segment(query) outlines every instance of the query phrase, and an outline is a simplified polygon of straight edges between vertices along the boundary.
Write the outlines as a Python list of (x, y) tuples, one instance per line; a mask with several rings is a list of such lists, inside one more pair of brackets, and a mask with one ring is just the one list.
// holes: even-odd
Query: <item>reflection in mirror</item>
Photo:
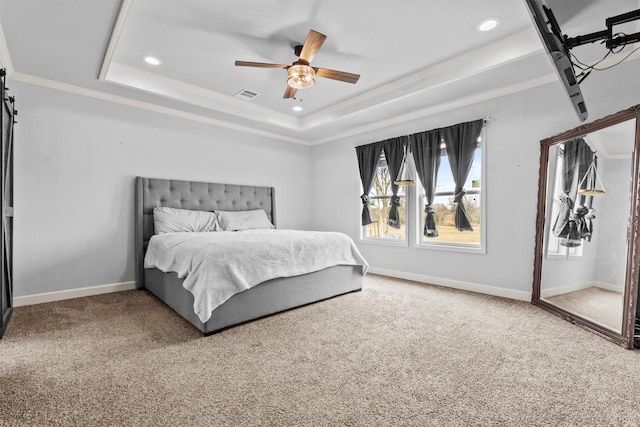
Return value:
[(556, 144), (549, 149), (547, 198), (544, 256), (542, 270), (540, 297), (550, 303), (621, 334), (622, 330), (623, 306), (627, 249), (627, 239), (630, 211), (630, 194), (632, 179), (632, 156), (635, 138), (635, 119)]
[[(532, 303), (569, 321), (627, 348), (633, 348), (640, 263), (640, 104), (541, 141), (540, 172)], [(640, 334), (640, 320), (637, 329)]]

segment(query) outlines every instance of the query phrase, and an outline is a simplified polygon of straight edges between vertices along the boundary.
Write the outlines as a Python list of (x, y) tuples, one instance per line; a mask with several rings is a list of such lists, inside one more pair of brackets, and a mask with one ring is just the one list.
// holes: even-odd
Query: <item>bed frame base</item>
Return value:
[(194, 300), (193, 295), (183, 287), (183, 279), (178, 278), (176, 273), (164, 273), (157, 269), (145, 269), (145, 286), (148, 290), (207, 336), (233, 326), (277, 313), (362, 289), (363, 276), (361, 266), (338, 266), (299, 276), (269, 280), (243, 292), (236, 294), (212, 312), (212, 317), (203, 324), (194, 312), (193, 304)]
[(289, 308), (259, 317), (254, 319), (243, 321), (234, 325), (227, 326), (220, 329), (215, 330), (211, 332), (203, 332), (203, 336), (207, 337), (213, 335), (220, 333), (226, 330), (242, 324), (251, 322), (255, 321), (280, 313), (291, 310), (293, 310), (320, 302), (328, 300), (336, 297), (346, 295), (346, 294), (360, 292), (363, 288), (359, 288), (354, 290), (343, 293), (333, 295), (326, 298), (320, 299), (303, 304), (293, 306)]

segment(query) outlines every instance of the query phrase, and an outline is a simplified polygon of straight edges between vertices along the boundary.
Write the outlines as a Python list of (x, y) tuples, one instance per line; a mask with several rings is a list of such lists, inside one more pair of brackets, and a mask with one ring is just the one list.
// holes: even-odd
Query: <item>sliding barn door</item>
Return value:
[(12, 265), (13, 247), (13, 132), (15, 111), (14, 106), (14, 98), (8, 96), (5, 84), (6, 80), (5, 70), (0, 70), (0, 91), (2, 103), (1, 114), (1, 148), (0, 199), (1, 204), (0, 249), (1, 262), (0, 317), (0, 339), (3, 336), (13, 310), (13, 269)]

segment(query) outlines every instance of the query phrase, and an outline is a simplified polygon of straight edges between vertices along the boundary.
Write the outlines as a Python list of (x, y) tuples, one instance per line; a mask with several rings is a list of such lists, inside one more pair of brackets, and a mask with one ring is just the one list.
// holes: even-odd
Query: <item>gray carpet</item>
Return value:
[(545, 300), (559, 307), (598, 323), (620, 333), (622, 329), (623, 306), (624, 306), (622, 293), (591, 286), (590, 288), (583, 289), (545, 298)]
[(246, 324), (206, 338), (145, 291), (130, 291), (17, 308), (4, 339), (0, 341), (0, 425), (87, 425), (370, 426), (404, 425), (605, 426), (640, 426), (640, 352), (626, 350), (529, 304), (377, 276), (367, 276), (364, 290)]

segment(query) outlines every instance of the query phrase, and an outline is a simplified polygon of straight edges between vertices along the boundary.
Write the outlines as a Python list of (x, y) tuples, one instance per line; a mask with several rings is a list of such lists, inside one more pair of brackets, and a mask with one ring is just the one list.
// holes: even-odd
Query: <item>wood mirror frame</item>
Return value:
[[(593, 332), (619, 345), (629, 349), (634, 348), (634, 329), (636, 321), (636, 310), (640, 261), (640, 232), (639, 228), (640, 206), (640, 104), (635, 106), (587, 124), (582, 125), (541, 141), (540, 167), (538, 201), (536, 224), (536, 233), (532, 303), (568, 321)], [(635, 118), (635, 136), (631, 162), (632, 166), (629, 220), (627, 231), (627, 247), (622, 316), (622, 327), (619, 333), (596, 322), (541, 299), (541, 284), (544, 253), (545, 224), (548, 195), (547, 194), (550, 148), (555, 145), (571, 139), (580, 137)]]

